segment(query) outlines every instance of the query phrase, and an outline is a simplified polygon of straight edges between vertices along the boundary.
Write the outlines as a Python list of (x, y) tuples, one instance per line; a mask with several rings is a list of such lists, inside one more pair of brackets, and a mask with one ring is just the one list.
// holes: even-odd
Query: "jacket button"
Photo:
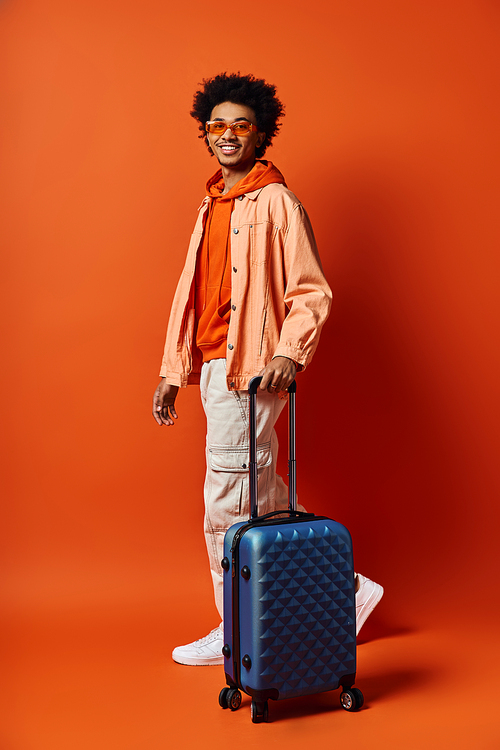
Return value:
[(237, 268), (235, 267), (233, 267), (233, 272), (236, 273), (237, 272)]
[(234, 305), (233, 304), (231, 309), (234, 311), (236, 310), (236, 306)]
[(234, 228), (233, 231), (234, 234), (238, 234), (239, 232), (240, 231), (236, 228)]
[(228, 348), (229, 350), (233, 350), (234, 346), (232, 344), (228, 344)]
[(240, 195), (238, 198), (238, 200), (241, 200), (239, 201), (243, 200), (243, 195)]
[(230, 387), (234, 388), (233, 387), (235, 386), (235, 382), (232, 382), (230, 383)]

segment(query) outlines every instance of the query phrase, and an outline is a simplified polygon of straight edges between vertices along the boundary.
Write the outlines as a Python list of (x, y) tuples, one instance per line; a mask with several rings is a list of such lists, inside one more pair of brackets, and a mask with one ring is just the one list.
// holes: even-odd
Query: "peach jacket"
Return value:
[[(227, 341), (226, 378), (228, 390), (246, 390), (250, 379), (275, 357), (281, 355), (292, 359), (304, 368), (309, 364), (317, 346), (321, 329), (329, 314), (332, 294), (323, 272), (310, 222), (305, 210), (295, 195), (282, 184), (274, 183), (236, 198), (230, 226), (232, 305)], [(189, 246), (186, 260), (173, 301), (168, 326), (164, 353), (160, 374), (170, 384), (183, 387), (200, 381), (201, 357), (194, 341), (195, 322), (194, 281), (197, 253), (200, 246), (210, 197), (203, 200)]]

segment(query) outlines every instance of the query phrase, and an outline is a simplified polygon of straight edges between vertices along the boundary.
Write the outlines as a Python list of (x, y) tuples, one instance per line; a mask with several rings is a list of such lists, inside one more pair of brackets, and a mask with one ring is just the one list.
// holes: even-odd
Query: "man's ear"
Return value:
[(266, 133), (264, 132), (258, 134), (257, 147), (261, 148), (260, 147), (264, 141), (266, 137)]

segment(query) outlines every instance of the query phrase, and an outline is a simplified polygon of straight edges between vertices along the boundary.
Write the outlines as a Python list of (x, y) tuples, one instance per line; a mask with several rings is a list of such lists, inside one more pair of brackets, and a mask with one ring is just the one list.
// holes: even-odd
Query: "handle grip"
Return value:
[[(248, 388), (250, 395), (256, 395), (259, 386), (262, 380), (262, 376), (255, 376), (250, 380), (249, 384), (249, 388)], [(296, 393), (296, 381), (294, 380), (287, 389), (289, 393)]]

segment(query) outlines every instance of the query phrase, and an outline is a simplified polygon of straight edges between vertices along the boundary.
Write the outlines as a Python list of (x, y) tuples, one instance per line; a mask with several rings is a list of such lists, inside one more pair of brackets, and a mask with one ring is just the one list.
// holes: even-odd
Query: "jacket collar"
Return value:
[(251, 200), (256, 200), (265, 186), (263, 186), (255, 190), (245, 193), (244, 195)]

